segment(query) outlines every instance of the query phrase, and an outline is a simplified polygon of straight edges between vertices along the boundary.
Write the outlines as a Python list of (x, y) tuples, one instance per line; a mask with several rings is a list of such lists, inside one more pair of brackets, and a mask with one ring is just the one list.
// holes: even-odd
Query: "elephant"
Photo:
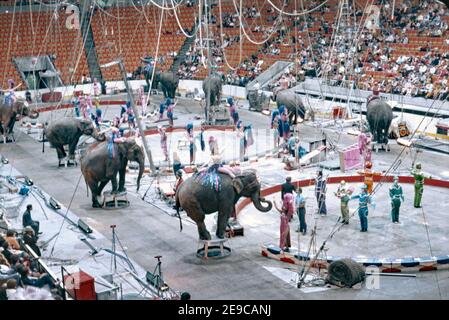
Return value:
[(282, 104), (287, 108), (289, 115), (289, 119), (290, 123), (297, 124), (298, 116), (304, 119), (306, 113), (306, 109), (299, 94), (296, 94), (292, 89), (282, 90), (277, 92), (273, 94), (272, 99), (274, 101), (277, 103), (278, 109)]
[(386, 102), (381, 100), (380, 96), (369, 96), (367, 102), (367, 109), (366, 118), (368, 122), (371, 134), (373, 135), (373, 140), (379, 144), (386, 145), (386, 149), (389, 150), (388, 143), (389, 128), (390, 128), (393, 119), (393, 115), (392, 108)]
[(4, 138), (4, 143), (7, 143), (8, 135), (13, 133), (13, 129), (18, 116), (27, 116), (31, 118), (31, 119), (35, 119), (39, 117), (39, 112), (35, 110), (31, 110), (28, 105), (28, 102), (21, 98), (18, 98), (12, 105), (8, 105), (1, 101), (0, 104), (0, 133), (2, 133)]
[[(97, 208), (101, 207), (97, 197), (99, 196), (106, 185), (111, 181), (113, 193), (122, 192), (126, 191), (125, 186), (125, 177), (128, 161), (136, 161), (139, 165), (139, 171), (137, 179), (137, 191), (140, 187), (140, 181), (144, 171), (145, 159), (143, 150), (136, 142), (134, 138), (129, 138), (119, 143), (113, 143), (113, 150), (111, 155), (108, 147), (109, 143), (106, 141), (96, 143), (90, 146), (81, 159), (81, 170), (87, 185), (92, 193), (92, 207)], [(119, 181), (117, 185), (117, 172), (119, 175)]]
[[(210, 214), (218, 211), (218, 218), (216, 234), (218, 238), (223, 239), (225, 235), (226, 226), (237, 202), (242, 196), (250, 198), (257, 209), (263, 212), (269, 212), (272, 208), (272, 203), (266, 200), (260, 196), (260, 190), (261, 186), (255, 170), (246, 170), (234, 178), (240, 180), (242, 188), (239, 193), (234, 187), (235, 183), (229, 175), (221, 173), (217, 173), (221, 181), (221, 188), (219, 192), (209, 186), (202, 184), (195, 175), (184, 181), (179, 187), (176, 193), (176, 209), (179, 217), (179, 209), (182, 208), (192, 220), (196, 222), (200, 240), (211, 240), (210, 234), (206, 228), (204, 221), (206, 214)], [(268, 204), (264, 207), (262, 203)]]
[(59, 167), (63, 165), (62, 161), (66, 158), (67, 155), (64, 149), (64, 145), (69, 145), (69, 158), (66, 165), (73, 165), (70, 161), (75, 159), (75, 152), (79, 139), (83, 135), (91, 136), (98, 141), (104, 141), (105, 139), (104, 134), (98, 134), (93, 122), (91, 120), (72, 118), (62, 118), (52, 122), (49, 126), (45, 128), (45, 134), (52, 147), (56, 148), (59, 163)]
[[(164, 98), (170, 98), (175, 99), (176, 93), (179, 83), (179, 77), (175, 73), (171, 72), (160, 72), (156, 70), (154, 76), (152, 84), (152, 88), (154, 89), (158, 88), (159, 84), (164, 95)], [(146, 69), (144, 67), (143, 72), (148, 88), (150, 87), (150, 81), (153, 75), (153, 67)], [(135, 72), (138, 72), (137, 68)]]
[(175, 73), (171, 72), (161, 72), (163, 73), (156, 72), (154, 78), (154, 87), (158, 87), (159, 83), (164, 95), (164, 98), (169, 98), (174, 99), (176, 95), (176, 93), (179, 83), (179, 78)]
[(219, 104), (221, 100), (222, 88), (222, 82), (220, 78), (211, 76), (211, 77), (204, 78), (202, 86), (206, 99), (208, 99), (210, 103), (210, 106), (217, 104)]

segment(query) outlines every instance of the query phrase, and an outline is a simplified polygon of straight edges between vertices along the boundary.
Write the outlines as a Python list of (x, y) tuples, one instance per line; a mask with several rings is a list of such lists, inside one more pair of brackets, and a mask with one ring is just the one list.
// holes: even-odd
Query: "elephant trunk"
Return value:
[(140, 182), (144, 172), (145, 164), (145, 159), (143, 155), (143, 153), (139, 158), (137, 162), (139, 163), (139, 171), (137, 179), (137, 191), (139, 190), (140, 186)]
[[(269, 201), (265, 200), (265, 199), (260, 197), (260, 193), (254, 193), (251, 198), (253, 203), (257, 210), (261, 211), (262, 212), (269, 212), (272, 208), (272, 203)], [(262, 203), (266, 203), (267, 205), (268, 206), (263, 206)]]

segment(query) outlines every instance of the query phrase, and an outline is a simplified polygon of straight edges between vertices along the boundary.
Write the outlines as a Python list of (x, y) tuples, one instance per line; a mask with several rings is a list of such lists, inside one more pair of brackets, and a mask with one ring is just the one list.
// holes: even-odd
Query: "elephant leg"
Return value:
[(102, 181), (99, 185), (97, 189), (98, 194), (100, 195), (105, 187), (108, 183), (110, 181)]
[(114, 193), (116, 193), (118, 189), (117, 177), (118, 176), (114, 175), (111, 177), (112, 191)]
[(88, 181), (88, 184), (92, 194), (92, 207), (96, 208), (100, 208), (101, 206), (101, 205), (98, 201), (98, 196), (99, 194), (98, 189), (98, 185), (96, 181)]
[(201, 207), (198, 203), (189, 201), (189, 203), (184, 204), (183, 202), (182, 206), (183, 208), (189, 217), (197, 224), (198, 232), (200, 240), (210, 240), (211, 236), (206, 227), (205, 222), (204, 224), (205, 214)]
[(217, 226), (216, 235), (219, 239), (224, 239), (227, 225), (230, 217), (232, 213), (234, 206), (229, 206), (229, 205), (225, 207), (224, 206), (219, 209), (218, 214)]
[(118, 192), (124, 192), (126, 191), (125, 184), (125, 179), (126, 169), (124, 170), (119, 171), (119, 179), (118, 188)]
[[(77, 164), (75, 160), (75, 154), (77, 143), (78, 142), (71, 142), (73, 143), (69, 144), (69, 156), (68, 165), (75, 165)], [(72, 160), (73, 162), (73, 163), (71, 162)]]
[(59, 161), (58, 164), (59, 166), (63, 166), (64, 164), (61, 163), (64, 158), (66, 157), (66, 153), (63, 145), (55, 145), (56, 153), (57, 151), (58, 161)]

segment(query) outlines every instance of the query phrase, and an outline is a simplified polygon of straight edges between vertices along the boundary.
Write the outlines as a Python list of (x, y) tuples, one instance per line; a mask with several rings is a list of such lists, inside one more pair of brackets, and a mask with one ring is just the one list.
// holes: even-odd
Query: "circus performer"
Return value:
[(93, 108), (93, 104), (91, 95), (89, 94), (87, 94), (86, 97), (87, 113), (87, 117), (90, 117), (92, 113)]
[(371, 204), (374, 208), (374, 204), (372, 198), (368, 192), (368, 186), (365, 184), (363, 184), (361, 192), (357, 195), (353, 195), (350, 199), (359, 199), (358, 213), (360, 221), (361, 228), (360, 232), (367, 232), (368, 230), (368, 205)]
[(80, 110), (82, 115), (84, 119), (88, 119), (89, 117), (90, 111), (88, 110), (88, 106), (86, 101), (86, 97), (84, 96), (80, 96), (79, 100)]
[(368, 161), (371, 162), (372, 149), (371, 144), (371, 136), (362, 131), (359, 135), (358, 138), (358, 146), (362, 161), (365, 163)]
[(115, 116), (113, 119), (112, 124), (113, 127), (120, 128), (121, 124), (121, 120), (119, 116)]
[(326, 193), (327, 189), (326, 185), (327, 185), (326, 179), (323, 178), (323, 174), (322, 170), (317, 171), (317, 176), (315, 180), (315, 194), (317, 202), (318, 208), (318, 213), (323, 216), (327, 214), (326, 201)]
[(130, 129), (136, 127), (135, 118), (135, 116), (132, 108), (128, 108), (126, 113), (127, 117), (127, 122)]
[(166, 107), (165, 103), (161, 103), (159, 106), (159, 120), (162, 120), (163, 118)]
[(122, 143), (126, 140), (124, 139), (126, 138), (120, 137), (120, 133), (118, 129), (116, 128), (112, 128), (110, 131), (110, 133), (107, 138), (108, 144), (107, 148), (108, 150), (108, 155), (110, 159), (116, 158), (115, 157), (114, 143)]
[(169, 98), (168, 97), (166, 102), (167, 110), (167, 115), (170, 127), (173, 127), (174, 123), (174, 109), (176, 105), (176, 103), (173, 103), (171, 99)]
[(432, 177), (422, 172), (422, 167), (421, 163), (416, 163), (415, 169), (412, 170), (411, 173), (415, 180), (414, 188), (415, 192), (414, 199), (414, 206), (415, 208), (419, 208), (421, 207), (421, 203), (424, 186), (424, 182), (426, 178), (431, 179)]
[(349, 224), (349, 208), (348, 204), (351, 196), (353, 192), (353, 187), (348, 187), (347, 183), (343, 180), (342, 180), (337, 190), (338, 191), (334, 193), (340, 200), (340, 206), (341, 210), (342, 222), (344, 224)]
[(142, 86), (140, 86), (138, 90), (138, 97), (141, 107), (141, 115), (144, 116), (146, 115), (148, 100), (147, 101), (147, 96), (144, 91), (144, 87)]
[(305, 220), (306, 210), (305, 202), (305, 198), (302, 194), (302, 189), (303, 188), (299, 187), (297, 189), (297, 193), (295, 201), (296, 212), (298, 216), (299, 224), (298, 228), (297, 228), (296, 232), (300, 232), (304, 235), (306, 234), (307, 230), (307, 225)]
[(373, 164), (369, 161), (368, 161), (366, 162), (365, 163), (365, 168), (364, 170), (360, 170), (359, 169), (358, 174), (364, 175), (364, 183), (367, 185), (368, 189), (368, 193), (371, 194), (373, 190), (374, 180), (374, 176), (379, 176), (383, 174), (380, 172), (374, 172), (372, 169)]
[(182, 169), (182, 166), (179, 155), (178, 154), (175, 150), (173, 153), (173, 171), (176, 177), (176, 173), (181, 169)]
[(404, 201), (403, 191), (401, 185), (398, 184), (399, 180), (398, 176), (394, 176), (393, 183), (389, 190), (389, 197), (390, 195), (392, 209), (391, 214), (392, 222), (395, 223), (399, 223), (399, 215), (401, 203)]
[(284, 143), (287, 143), (287, 141), (290, 135), (290, 125), (288, 117), (288, 111), (284, 105), (281, 105), (279, 108), (280, 125), (282, 128), (282, 134), (280, 134), (283, 138), (284, 139)]
[[(275, 148), (279, 148), (280, 137), (279, 126), (279, 114), (276, 110), (274, 113), (273, 111), (274, 118), (273, 116), (271, 124), (271, 128), (273, 131), (273, 136), (274, 146)], [(275, 113), (276, 111), (276, 115)]]
[(227, 100), (227, 106), (228, 106), (230, 111), (230, 115), (233, 120), (233, 124), (236, 125), (239, 120), (239, 116), (237, 110), (236, 111), (236, 106), (232, 97), (228, 97)]
[(167, 142), (167, 138), (166, 129), (162, 126), (158, 126), (158, 131), (160, 135), (160, 143), (162, 152), (164, 156), (164, 161), (168, 161), (168, 155)]
[(94, 121), (96, 125), (96, 126), (99, 130), (100, 126), (101, 121), (102, 123), (102, 110), (98, 108), (95, 111), (95, 115), (91, 115), (94, 117)]
[(73, 95), (72, 99), (72, 103), (74, 107), (75, 116), (78, 117), (80, 117), (80, 100), (78, 96), (77, 95)]
[(99, 97), (101, 93), (100, 83), (99, 85), (97, 78), (94, 78), (93, 81), (93, 91), (94, 97)]
[(193, 125), (192, 123), (188, 123), (186, 127), (186, 138), (189, 143), (189, 147), (190, 163), (192, 166), (195, 162), (196, 154), (196, 147), (194, 135)]
[(201, 127), (200, 133), (199, 135), (201, 150), (202, 151), (204, 152), (205, 150), (204, 132), (205, 131), (204, 127)]
[(290, 220), (289, 212), (289, 208), (293, 206), (293, 194), (287, 194), (284, 198), (283, 205), (280, 209), (277, 204), (274, 200), (274, 205), (276, 209), (280, 214), (280, 239), (279, 246), (283, 251), (288, 252), (291, 245), (290, 228), (289, 224)]
[(18, 86), (13, 86), (15, 85), (14, 80), (10, 79), (9, 78), (8, 83), (9, 88), (7, 90), (3, 90), (1, 91), (5, 94), (4, 99), (4, 104), (10, 106), (11, 106), (14, 104), (17, 99), (15, 92), (15, 90), (19, 88), (22, 84), (21, 82)]
[(214, 136), (210, 136), (208, 142), (211, 155), (218, 155), (219, 153), (218, 145), (218, 141)]
[(225, 167), (222, 161), (221, 156), (217, 155), (212, 155), (210, 163), (207, 168), (203, 168), (195, 175), (195, 179), (199, 182), (204, 186), (208, 186), (218, 192), (221, 190), (221, 178), (217, 173), (222, 173), (228, 175), (232, 180), (233, 186), (237, 193), (241, 192), (243, 188), (243, 183), (239, 179), (235, 179), (236, 177), (233, 171), (229, 167)]

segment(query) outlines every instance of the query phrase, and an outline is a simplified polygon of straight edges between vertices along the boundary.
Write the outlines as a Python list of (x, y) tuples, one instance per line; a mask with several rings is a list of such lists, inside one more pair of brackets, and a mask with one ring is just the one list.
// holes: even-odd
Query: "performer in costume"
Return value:
[(159, 106), (159, 120), (162, 120), (163, 118), (164, 112), (166, 107), (165, 103), (161, 103)]
[(175, 105), (170, 98), (167, 98), (166, 104), (167, 108), (167, 115), (169, 122), (169, 126), (172, 127), (173, 127), (174, 121), (173, 123), (174, 118), (174, 114), (173, 113), (175, 106)]
[(394, 179), (393, 185), (390, 187), (389, 192), (392, 208), (391, 214), (392, 222), (395, 223), (399, 223), (399, 215), (401, 203), (402, 202), (404, 201), (403, 191), (401, 186), (400, 186), (398, 182), (399, 180), (398, 176), (395, 176)]
[(217, 155), (219, 154), (218, 143), (217, 139), (213, 136), (210, 136), (208, 142), (211, 155)]
[(75, 115), (76, 117), (80, 117), (80, 101), (78, 96), (77, 95), (73, 95), (72, 100), (72, 101), (74, 108)]
[(186, 127), (186, 138), (189, 142), (189, 147), (190, 163), (192, 166), (195, 162), (196, 154), (196, 146), (195, 141), (193, 128), (193, 124), (192, 123), (188, 123)]
[(305, 235), (307, 231), (307, 226), (305, 218), (306, 211), (305, 202), (305, 198), (302, 194), (302, 188), (298, 186), (295, 202), (296, 211), (298, 216), (299, 221), (299, 225), (297, 230), (295, 231), (303, 233), (303, 235)]
[(138, 90), (138, 94), (139, 100), (141, 107), (141, 115), (144, 116), (146, 115), (147, 105), (148, 101), (147, 100), (147, 96), (144, 92), (144, 87), (142, 86), (140, 86)]
[(160, 143), (161, 147), (164, 157), (164, 161), (168, 161), (168, 155), (167, 142), (167, 138), (166, 129), (162, 126), (158, 126), (158, 131), (160, 135)]
[(110, 159), (116, 158), (115, 157), (115, 151), (114, 144), (117, 143), (122, 143), (126, 140), (124, 139), (126, 138), (120, 137), (120, 133), (118, 129), (114, 127), (113, 127), (110, 132), (107, 139), (108, 143), (108, 155)]
[(350, 199), (351, 194), (352, 196), (353, 189), (352, 187), (348, 187), (346, 181), (342, 180), (338, 188), (337, 192), (333, 193), (340, 199), (341, 204), (340, 209), (341, 207), (342, 223), (347, 224), (349, 224), (349, 208), (348, 203)]
[(182, 168), (182, 165), (178, 154), (175, 150), (173, 153), (173, 171), (176, 177), (176, 173)]
[(280, 239), (279, 246), (283, 251), (288, 252), (291, 245), (290, 228), (289, 223), (290, 219), (289, 214), (289, 206), (288, 201), (293, 202), (293, 194), (286, 194), (284, 198), (283, 204), (282, 208), (279, 208), (275, 200), (274, 205), (276, 209), (280, 214)]
[(201, 150), (202, 151), (204, 152), (205, 150), (204, 132), (205, 131), (204, 127), (201, 127), (200, 133), (199, 135)]
[(361, 228), (360, 232), (367, 232), (368, 230), (368, 204), (370, 204), (374, 206), (374, 204), (370, 195), (368, 192), (368, 186), (365, 184), (363, 184), (361, 193), (357, 195), (352, 196), (351, 199), (359, 199), (359, 204), (358, 211), (360, 222)]
[(415, 181), (414, 190), (415, 188), (414, 202), (414, 206), (415, 208), (419, 208), (421, 207), (421, 203), (424, 186), (424, 182), (426, 178), (427, 178), (431, 179), (432, 177), (423, 173), (422, 171), (422, 167), (421, 163), (417, 163), (414, 170), (411, 171), (411, 175), (414, 177)]
[[(279, 142), (280, 138), (279, 131), (279, 116), (277, 111), (273, 112), (274, 117), (272, 118), (271, 127), (271, 128), (273, 131), (274, 146), (275, 148), (279, 148)], [(275, 116), (275, 112), (277, 113)]]
[(5, 93), (4, 100), (4, 104), (8, 106), (11, 106), (16, 102), (17, 98), (15, 92), (15, 90), (19, 88), (22, 84), (22, 83), (14, 87), (15, 83), (14, 84), (14, 80), (10, 79), (8, 81), (9, 88), (6, 90), (2, 90), (3, 93)]
[(372, 167), (372, 163), (368, 161), (365, 164), (365, 169), (362, 171), (360, 171), (359, 169), (358, 174), (364, 175), (364, 183), (367, 185), (368, 189), (368, 193), (371, 194), (373, 190), (374, 178), (375, 175), (379, 176), (383, 174), (380, 172), (373, 172)]
[(326, 201), (326, 193), (327, 189), (326, 185), (327, 185), (326, 179), (323, 179), (323, 173), (320, 169), (317, 173), (317, 176), (315, 180), (315, 194), (317, 201), (318, 209), (318, 213), (322, 215), (323, 216), (327, 214)]

